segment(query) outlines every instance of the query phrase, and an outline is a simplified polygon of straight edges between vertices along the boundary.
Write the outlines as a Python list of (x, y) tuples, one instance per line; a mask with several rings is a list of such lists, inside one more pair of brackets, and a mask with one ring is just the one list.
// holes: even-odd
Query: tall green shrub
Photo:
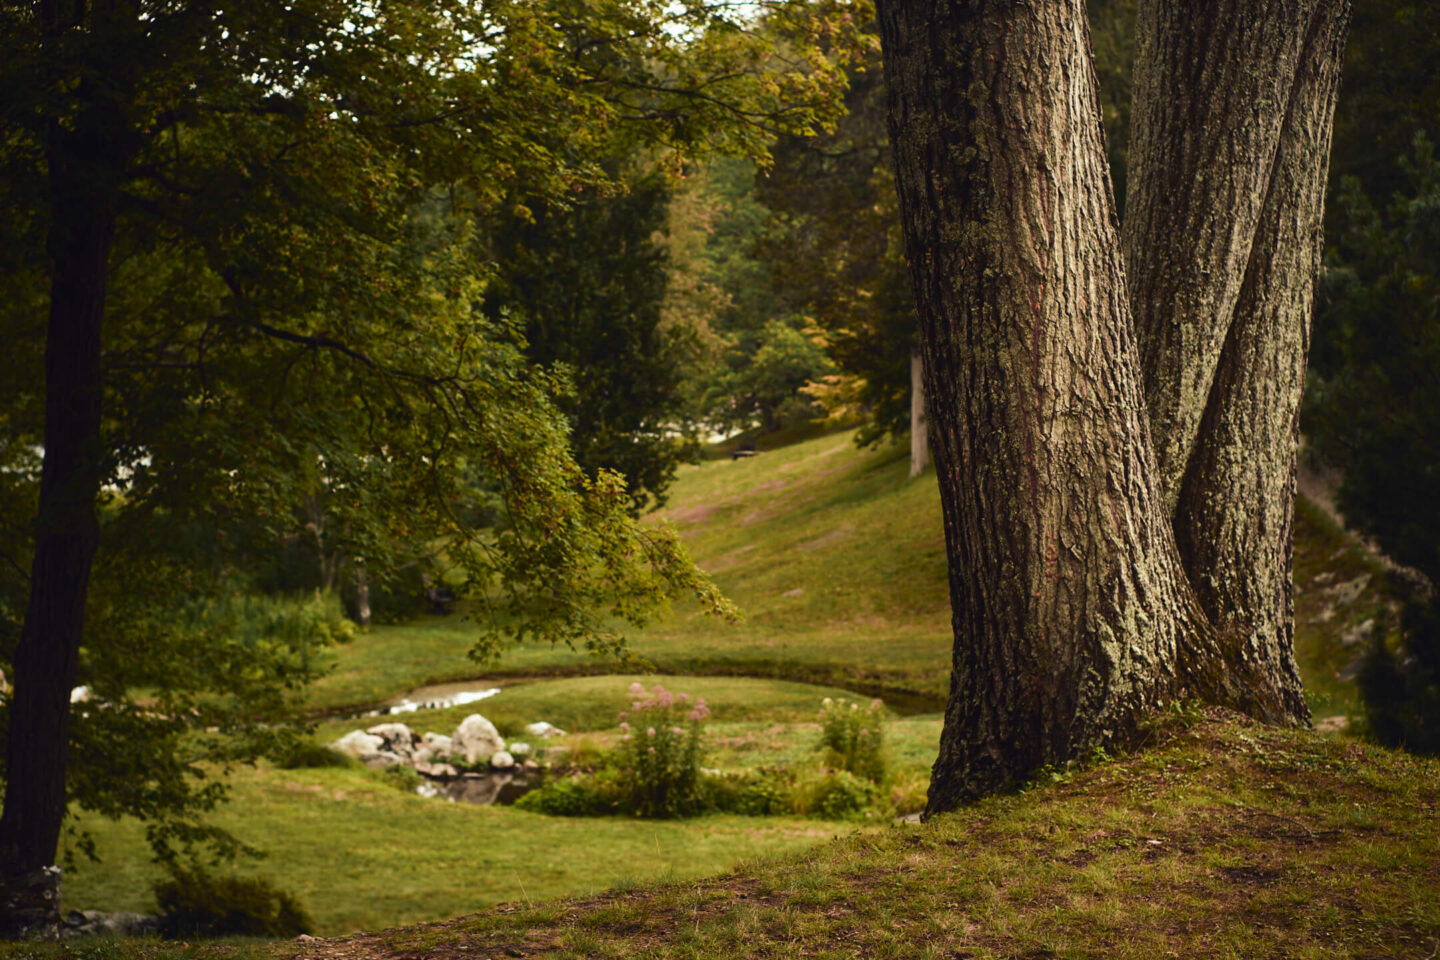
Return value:
[(637, 815), (645, 817), (676, 817), (698, 812), (701, 806), (700, 769), (702, 754), (703, 723), (710, 713), (704, 698), (690, 702), (687, 694), (673, 694), (658, 683), (648, 691), (637, 681), (628, 689), (632, 699), (630, 710), (620, 712), (621, 746), (618, 755), (618, 763), (629, 805)]
[(825, 751), (828, 765), (879, 784), (884, 778), (886, 769), (883, 727), (883, 701), (874, 699), (863, 711), (858, 703), (842, 698), (835, 700), (827, 697), (821, 703), (821, 748)]

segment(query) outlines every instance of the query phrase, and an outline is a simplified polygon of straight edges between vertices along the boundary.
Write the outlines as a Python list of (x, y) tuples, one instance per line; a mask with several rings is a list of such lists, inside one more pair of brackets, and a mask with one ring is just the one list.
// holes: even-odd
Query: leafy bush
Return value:
[(703, 697), (691, 704), (686, 694), (673, 694), (657, 683), (648, 693), (638, 681), (628, 689), (632, 699), (631, 709), (620, 713), (621, 746), (616, 756), (629, 810), (642, 817), (673, 817), (697, 813), (701, 807), (700, 774), (702, 723), (710, 714)]
[(1432, 597), (1429, 602), (1413, 598), (1404, 608), (1401, 634), (1395, 640), (1394, 648), (1378, 630), (1363, 659), (1357, 679), (1362, 695), (1370, 734), (1380, 742), (1425, 754), (1440, 755), (1440, 612), (1439, 605)]
[(1426, 135), (1416, 133), (1410, 152), (1396, 162), (1406, 181), (1382, 210), (1354, 177), (1345, 179), (1333, 202), (1338, 230), (1318, 287), (1310, 375), (1306, 391), (1303, 424), (1315, 456), (1339, 472), (1338, 505), (1348, 525), (1372, 537), (1388, 557), (1420, 574), (1423, 582), (1408, 584), (1400, 636), (1374, 639), (1358, 677), (1371, 732), (1380, 741), (1422, 752), (1440, 753), (1440, 602), (1434, 595), (1440, 584), (1440, 463), (1440, 393), (1434, 386), (1440, 375), (1440, 158)]
[(614, 770), (595, 775), (573, 776), (553, 781), (520, 797), (514, 805), (518, 809), (555, 816), (579, 817), (608, 815), (617, 812), (624, 798)]
[(274, 762), (279, 768), (288, 770), (314, 768), (339, 768), (355, 766), (357, 762), (353, 758), (326, 745), (320, 744), (308, 739), (298, 737), (292, 741), (283, 745), (274, 757)]
[(858, 704), (843, 698), (836, 700), (827, 697), (821, 703), (821, 748), (826, 752), (826, 762), (833, 767), (877, 783), (884, 779), (886, 768), (883, 734), (883, 702), (878, 699), (872, 700), (867, 709), (861, 710)]
[(716, 811), (751, 816), (784, 815), (795, 813), (795, 801), (797, 790), (797, 778), (793, 772), (783, 767), (763, 767), (742, 773), (706, 777), (703, 783), (706, 806)]
[(861, 819), (865, 817), (868, 810), (878, 802), (881, 796), (880, 787), (875, 782), (844, 770), (838, 770), (803, 784), (797, 793), (795, 803), (796, 812), (805, 815), (813, 815), (832, 820)]
[(152, 886), (161, 917), (162, 929), (171, 937), (208, 937), (232, 935), (290, 938), (314, 931), (314, 920), (295, 897), (260, 877), (217, 876), (198, 864), (183, 865), (173, 861), (166, 865), (171, 877)]

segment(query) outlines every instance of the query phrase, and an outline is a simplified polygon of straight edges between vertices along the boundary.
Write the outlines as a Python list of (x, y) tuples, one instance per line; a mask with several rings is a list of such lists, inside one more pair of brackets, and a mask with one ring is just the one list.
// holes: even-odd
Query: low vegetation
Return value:
[[(1047, 774), (1029, 788), (933, 820), (861, 833), (797, 853), (745, 862), (728, 874), (702, 881), (676, 877), (649, 885), (622, 883), (594, 896), (543, 902), (534, 890), (486, 912), (447, 921), (338, 940), (280, 943), (250, 954), (276, 958), (555, 958), (904, 957), (965, 958), (1346, 957), (1427, 957), (1440, 941), (1440, 762), (1309, 732), (1262, 727), (1225, 713), (1183, 708), (1153, 727), (1153, 741), (1137, 755)], [(192, 947), (150, 942), (127, 946), (127, 956), (168, 960), (196, 955)], [(42, 960), (92, 948), (29, 946), (0, 948), (4, 960)], [(632, 826), (689, 833), (698, 843), (713, 820), (693, 825), (605, 821), (603, 829)], [(246, 956), (245, 947), (205, 950), (205, 956)], [(682, 867), (691, 855), (683, 845), (666, 862)], [(568, 821), (534, 817), (538, 825)]]

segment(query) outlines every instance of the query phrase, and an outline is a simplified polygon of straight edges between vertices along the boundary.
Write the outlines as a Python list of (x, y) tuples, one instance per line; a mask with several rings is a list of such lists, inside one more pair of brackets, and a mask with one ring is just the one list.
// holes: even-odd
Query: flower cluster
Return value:
[(838, 701), (827, 697), (822, 701), (821, 712), (822, 733), (820, 747), (826, 751), (828, 762), (835, 767), (877, 783), (883, 780), (886, 767), (883, 738), (883, 701), (874, 698), (866, 709), (861, 710), (859, 704), (840, 697)]
[(702, 731), (701, 724), (711, 713), (704, 699), (691, 700), (685, 693), (672, 693), (658, 683), (648, 691), (638, 681), (630, 686), (631, 708), (620, 713), (621, 748), (619, 754), (620, 767), (632, 807), (640, 816), (661, 817), (684, 815), (698, 810)]

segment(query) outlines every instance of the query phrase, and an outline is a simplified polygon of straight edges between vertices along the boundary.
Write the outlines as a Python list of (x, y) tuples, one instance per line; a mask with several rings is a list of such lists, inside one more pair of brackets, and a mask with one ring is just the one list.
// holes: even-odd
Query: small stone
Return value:
[(412, 758), (419, 739), (407, 725), (393, 722), (380, 724), (367, 729), (367, 733), (380, 737), (383, 741), (382, 751), (392, 753), (404, 759)]
[(1371, 579), (1371, 575), (1367, 573), (1359, 576), (1351, 580), (1340, 583), (1329, 590), (1334, 595), (1336, 606), (1348, 606), (1359, 598)]
[(545, 739), (566, 735), (565, 731), (545, 721), (540, 721), (526, 725), (525, 731), (532, 736), (541, 739)]
[(527, 755), (531, 752), (531, 746), (525, 742), (512, 742), (507, 749), (514, 757), (521, 757)]
[(515, 758), (508, 752), (504, 750), (499, 750), (490, 757), (490, 764), (493, 769), (508, 769), (513, 768), (516, 764)]
[(1368, 639), (1375, 624), (1374, 619), (1368, 619), (1342, 633), (1339, 641), (1346, 647), (1353, 647)]

